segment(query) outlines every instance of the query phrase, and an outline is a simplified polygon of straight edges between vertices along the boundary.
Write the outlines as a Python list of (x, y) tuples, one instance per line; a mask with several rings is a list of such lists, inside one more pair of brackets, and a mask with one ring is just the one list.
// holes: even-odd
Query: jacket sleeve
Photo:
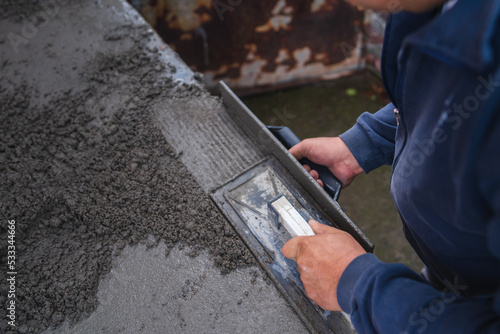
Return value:
[(396, 118), (394, 114), (395, 106), (391, 103), (386, 106), (374, 114), (366, 112), (361, 115), (354, 126), (340, 136), (365, 172), (366, 173), (383, 165), (388, 165), (392, 164), (394, 153), (396, 129)]
[[(424, 281), (418, 274), (401, 264), (383, 263), (372, 254), (365, 254), (355, 259), (344, 272), (339, 282), (337, 292), (339, 304), (346, 313), (350, 314), (353, 323), (359, 333), (500, 333), (500, 281), (495, 294), (488, 298), (466, 299), (446, 290), (438, 291)], [(500, 261), (500, 156), (497, 151), (500, 140), (500, 114), (497, 113), (497, 121), (486, 121), (490, 128), (479, 133), (486, 136), (477, 141), (477, 155), (475, 161), (475, 172), (472, 173), (477, 185), (477, 196), (481, 198), (486, 214), (487, 243), (489, 252)]]
[(418, 275), (407, 267), (401, 264), (382, 263), (372, 254), (364, 254), (355, 259), (347, 268), (340, 280), (337, 291), (339, 303), (343, 310), (350, 315), (355, 328), (360, 333), (382, 333), (386, 334), (399, 333), (500, 333), (500, 290), (493, 298), (487, 299), (470, 300), (456, 295), (448, 290), (438, 291), (428, 284)]

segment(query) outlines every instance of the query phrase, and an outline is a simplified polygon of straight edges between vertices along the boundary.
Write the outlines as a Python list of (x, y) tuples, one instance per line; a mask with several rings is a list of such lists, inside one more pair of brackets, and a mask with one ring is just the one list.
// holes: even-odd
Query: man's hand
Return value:
[(325, 310), (339, 311), (341, 310), (337, 300), (337, 286), (342, 274), (351, 261), (360, 255), (366, 253), (360, 244), (348, 233), (320, 223), (312, 220), (309, 223), (316, 234), (315, 236), (299, 237), (294, 238), (287, 242), (282, 248), (282, 252), (285, 257), (295, 260), (308, 297)]
[[(290, 153), (298, 160), (306, 158), (317, 164), (325, 166), (342, 182), (343, 187), (347, 187), (357, 175), (364, 172), (344, 142), (338, 137), (333, 138), (313, 138), (304, 140), (290, 149)], [(314, 179), (323, 187), (323, 183), (318, 178), (318, 173), (308, 166), (304, 166)]]

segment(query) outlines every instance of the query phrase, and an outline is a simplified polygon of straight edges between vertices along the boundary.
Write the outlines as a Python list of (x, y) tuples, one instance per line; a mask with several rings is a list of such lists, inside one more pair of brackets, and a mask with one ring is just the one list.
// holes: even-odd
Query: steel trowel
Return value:
[(311, 219), (343, 230), (349, 233), (369, 252), (373, 252), (373, 244), (349, 218), (343, 211), (337, 201), (342, 184), (324, 166), (310, 166), (319, 172), (321, 178), (326, 185), (324, 190), (301, 165), (307, 161), (297, 161), (287, 150), (301, 140), (287, 127), (267, 127), (251, 112), (225, 83), (221, 82), (219, 86), (226, 111), (238, 125), (255, 143), (264, 153), (264, 158), (229, 180), (223, 185), (212, 191), (211, 196), (276, 285), (309, 329), (316, 333), (351, 333), (355, 332), (347, 316), (341, 312), (332, 312), (324, 310), (307, 297), (294, 261), (285, 258), (281, 252), (283, 245), (293, 237), (314, 234), (307, 222)]

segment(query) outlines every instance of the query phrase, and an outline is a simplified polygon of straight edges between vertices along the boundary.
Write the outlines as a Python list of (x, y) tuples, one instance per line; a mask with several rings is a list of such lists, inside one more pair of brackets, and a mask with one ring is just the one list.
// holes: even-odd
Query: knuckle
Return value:
[(304, 271), (302, 270), (306, 270), (307, 266), (307, 262), (308, 262), (305, 257), (299, 257), (296, 262), (297, 264), (298, 269)]

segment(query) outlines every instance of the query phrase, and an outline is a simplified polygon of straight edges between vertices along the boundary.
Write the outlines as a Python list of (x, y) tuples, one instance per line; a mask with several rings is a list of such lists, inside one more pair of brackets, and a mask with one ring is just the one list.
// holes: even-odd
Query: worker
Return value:
[[(307, 295), (323, 309), (347, 312), (358, 333), (500, 333), (500, 1), (496, 0), (350, 0), (354, 4), (381, 10), (398, 9), (388, 17), (381, 62), (383, 82), (391, 103), (374, 114), (363, 113), (352, 128), (338, 137), (307, 139), (289, 150), (296, 159), (307, 158), (316, 163), (327, 166), (341, 181), (346, 188), (359, 173), (367, 173), (383, 164), (392, 164), (391, 194), (401, 217), (405, 236), (425, 265), (422, 275), (401, 264), (383, 263), (375, 255), (367, 253), (350, 235), (342, 231), (311, 221), (315, 236), (292, 238), (282, 249), (284, 256), (295, 260)], [(318, 173), (306, 166), (313, 178), (318, 179)]]

